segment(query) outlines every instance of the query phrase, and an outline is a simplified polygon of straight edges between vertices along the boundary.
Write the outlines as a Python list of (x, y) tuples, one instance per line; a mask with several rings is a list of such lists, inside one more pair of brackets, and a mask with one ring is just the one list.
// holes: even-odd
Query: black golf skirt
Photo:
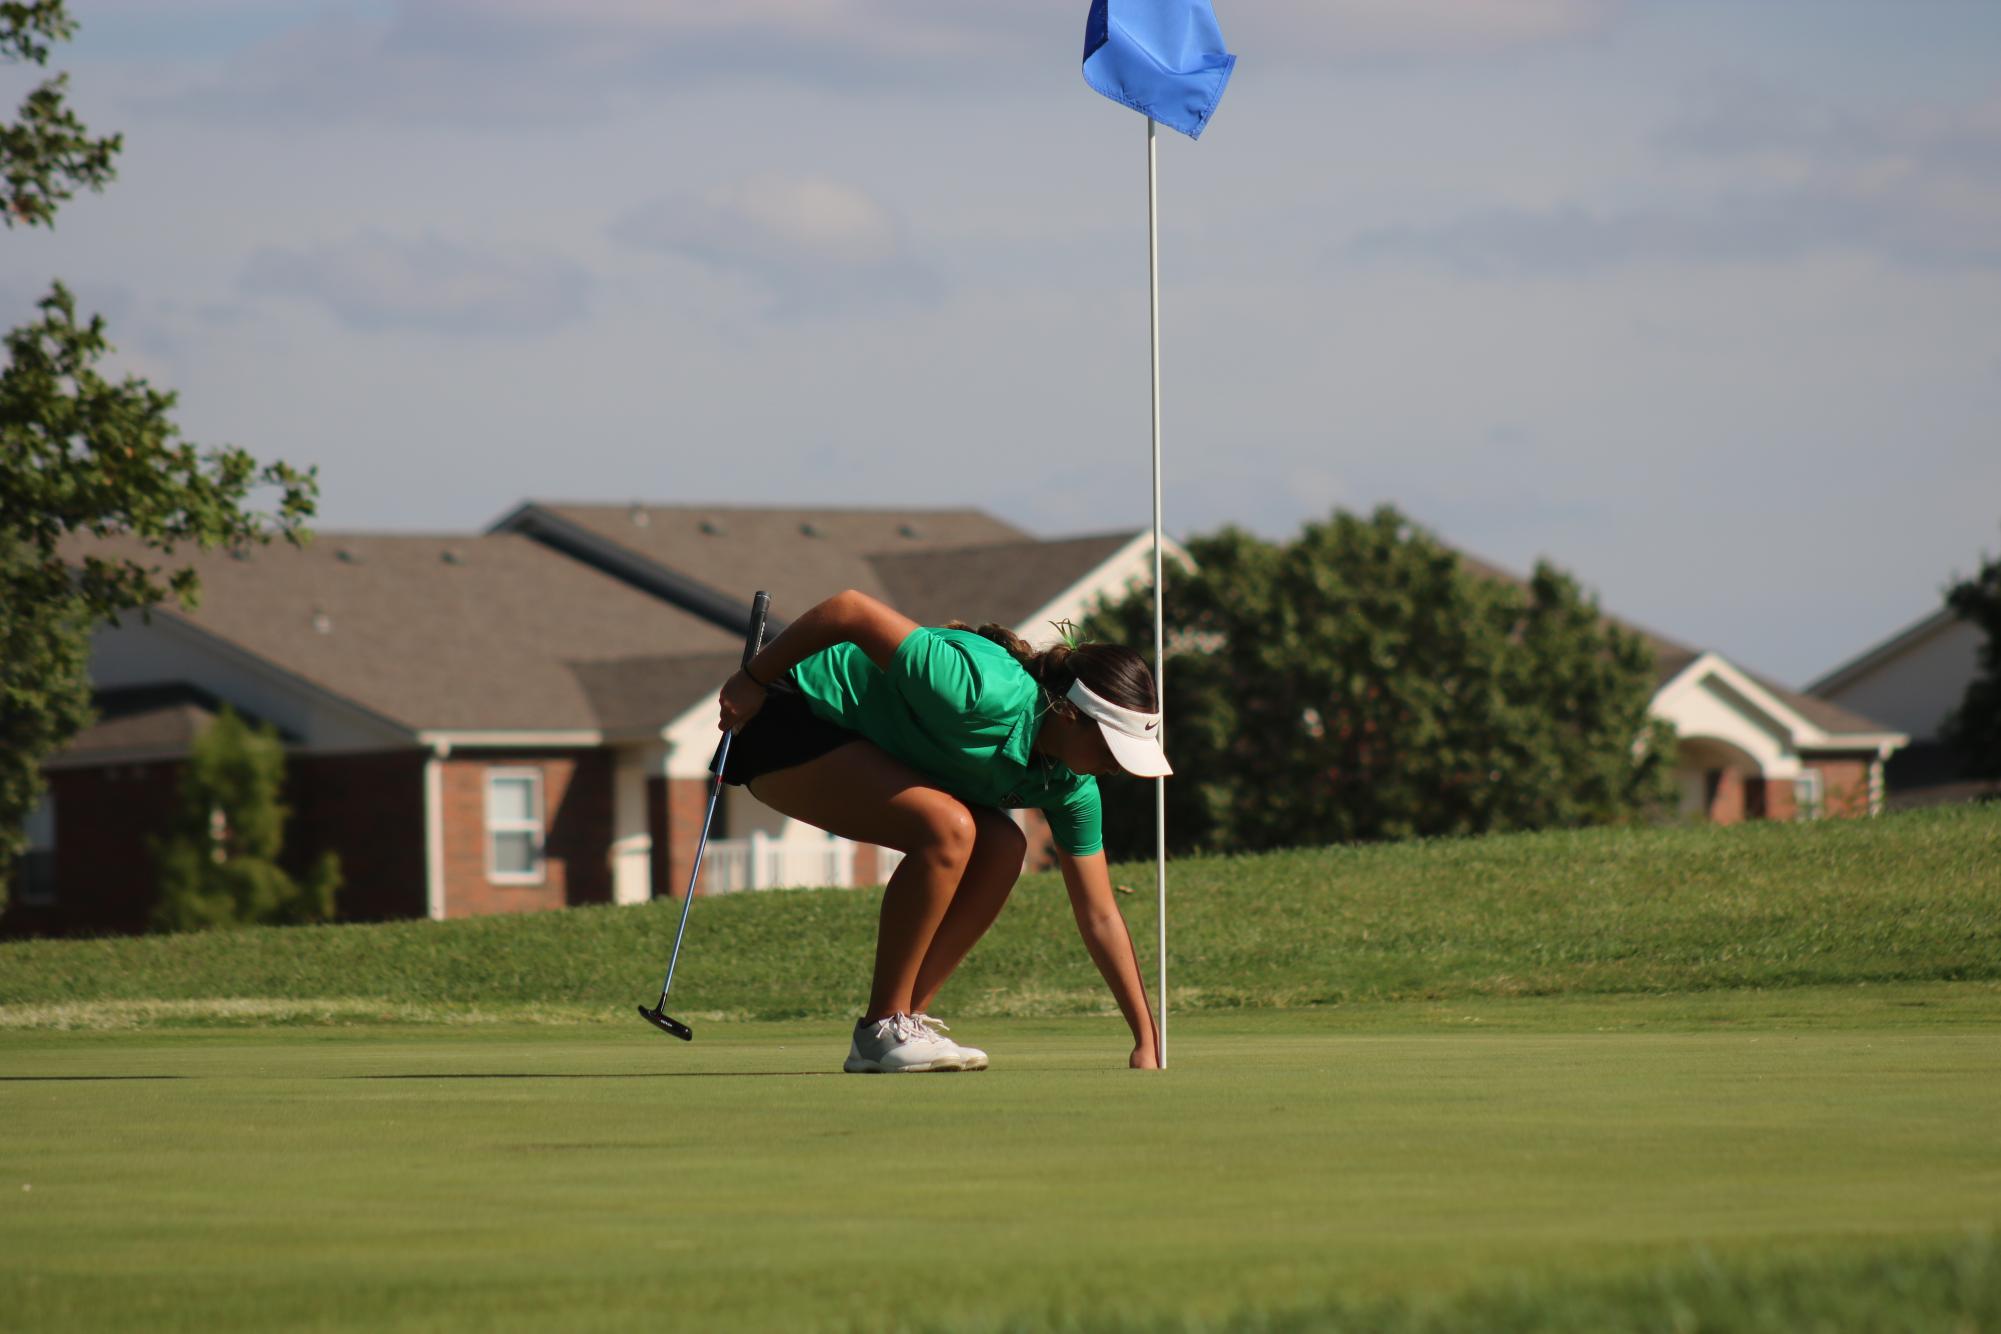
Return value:
[(722, 779), (725, 783), (741, 786), (764, 774), (804, 764), (860, 738), (861, 734), (820, 718), (789, 674), (769, 686), (761, 708), (732, 738)]

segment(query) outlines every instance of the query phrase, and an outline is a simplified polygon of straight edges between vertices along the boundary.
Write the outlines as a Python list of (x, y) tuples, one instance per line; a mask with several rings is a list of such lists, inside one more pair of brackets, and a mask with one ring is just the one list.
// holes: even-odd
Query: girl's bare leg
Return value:
[(802, 765), (764, 775), (750, 784), (754, 796), (774, 809), (845, 838), (890, 847), (906, 854), (888, 882), (882, 906), (867, 1021), (915, 1011), (919, 976), (959, 896), (970, 891), (969, 904), (948, 933), (933, 991), (993, 919), (1020, 869), (1019, 852), (1001, 887), (989, 883), (1005, 866), (1006, 858), (979, 852), (981, 822), (974, 810), (866, 740), (858, 740)]
[(1027, 839), (1015, 822), (999, 809), (971, 808), (977, 831), (973, 853), (946, 914), (934, 934), (916, 977), (913, 994), (914, 1013), (928, 1013), (941, 987), (994, 922), (1021, 874)]

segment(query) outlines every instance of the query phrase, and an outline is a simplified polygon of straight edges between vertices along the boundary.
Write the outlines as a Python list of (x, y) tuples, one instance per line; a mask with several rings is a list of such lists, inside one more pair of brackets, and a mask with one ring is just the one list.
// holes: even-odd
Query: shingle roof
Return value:
[[(1790, 689), (1747, 670), (1744, 674), (1821, 730), (1833, 735), (1877, 735), (1892, 732), (1891, 728), (1829, 702)], [(1640, 637), (1654, 653), (1657, 686), (1666, 684), (1701, 656), (1701, 651), (1675, 642), (1641, 626), (1607, 615), (1602, 619)], [(1464, 553), (1458, 553), (1462, 564), (1474, 574), (1523, 586), (1529, 582), (1520, 576)]]
[(211, 694), (185, 683), (164, 684), (99, 692), (92, 701), (99, 717), (64, 749), (64, 759), (114, 755), (184, 755), (219, 714), (222, 706)]
[(1747, 676), (1779, 698), (1795, 711), (1822, 730), (1832, 735), (1877, 735), (1893, 733), (1896, 729), (1870, 719), (1865, 716), (1825, 700), (1790, 689), (1753, 673), (1746, 672)]
[(892, 552), (870, 558), (887, 602), (924, 625), (959, 619), (978, 625), (991, 621), (1014, 628), (1133, 540), (1133, 533), (1117, 533), (1049, 541), (1007, 542), (920, 553)]
[(1031, 540), (1028, 533), (978, 510), (905, 510), (656, 505), (618, 506), (533, 502), (501, 520), (497, 527), (531, 531), (538, 512), (714, 594), (728, 605), (747, 608), (756, 589), (772, 593), (772, 617), (782, 623), (834, 593), (850, 587), (890, 600), (872, 558), (898, 552), (920, 552)]
[(602, 726), (610, 731), (658, 727), (715, 694), (723, 682), (733, 674), (742, 659), (739, 651), (677, 656), (644, 655), (613, 660), (574, 664), (574, 669)]
[[(593, 666), (612, 660), (740, 653), (737, 637), (523, 536), (417, 536), (323, 533), (303, 551), (282, 544), (189, 557), (203, 584), (200, 606), (171, 612), (294, 675), (412, 730), (582, 730), (602, 727)], [(629, 718), (630, 688), (620, 695), (620, 716)], [(652, 720), (665, 724), (676, 708)]]

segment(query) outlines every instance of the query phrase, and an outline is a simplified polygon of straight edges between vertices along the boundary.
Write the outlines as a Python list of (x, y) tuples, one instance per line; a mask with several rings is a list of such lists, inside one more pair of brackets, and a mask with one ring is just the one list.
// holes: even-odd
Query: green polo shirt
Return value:
[(1057, 846), (1076, 857), (1098, 852), (1102, 846), (1100, 799), (1096, 780), (1030, 751), (1042, 710), (1039, 686), (1005, 648), (970, 631), (919, 628), (900, 644), (887, 671), (880, 669), (853, 643), (839, 644), (805, 659), (792, 672), (816, 715), (859, 733), (968, 804), (1005, 808), (1034, 807), (1046, 813)]

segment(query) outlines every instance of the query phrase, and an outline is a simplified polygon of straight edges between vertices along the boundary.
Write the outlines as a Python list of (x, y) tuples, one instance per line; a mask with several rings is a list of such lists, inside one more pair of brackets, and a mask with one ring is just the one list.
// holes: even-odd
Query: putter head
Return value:
[(639, 1015), (664, 1032), (684, 1041), (692, 1041), (692, 1031), (689, 1027), (668, 1015), (658, 1008), (637, 1007)]

